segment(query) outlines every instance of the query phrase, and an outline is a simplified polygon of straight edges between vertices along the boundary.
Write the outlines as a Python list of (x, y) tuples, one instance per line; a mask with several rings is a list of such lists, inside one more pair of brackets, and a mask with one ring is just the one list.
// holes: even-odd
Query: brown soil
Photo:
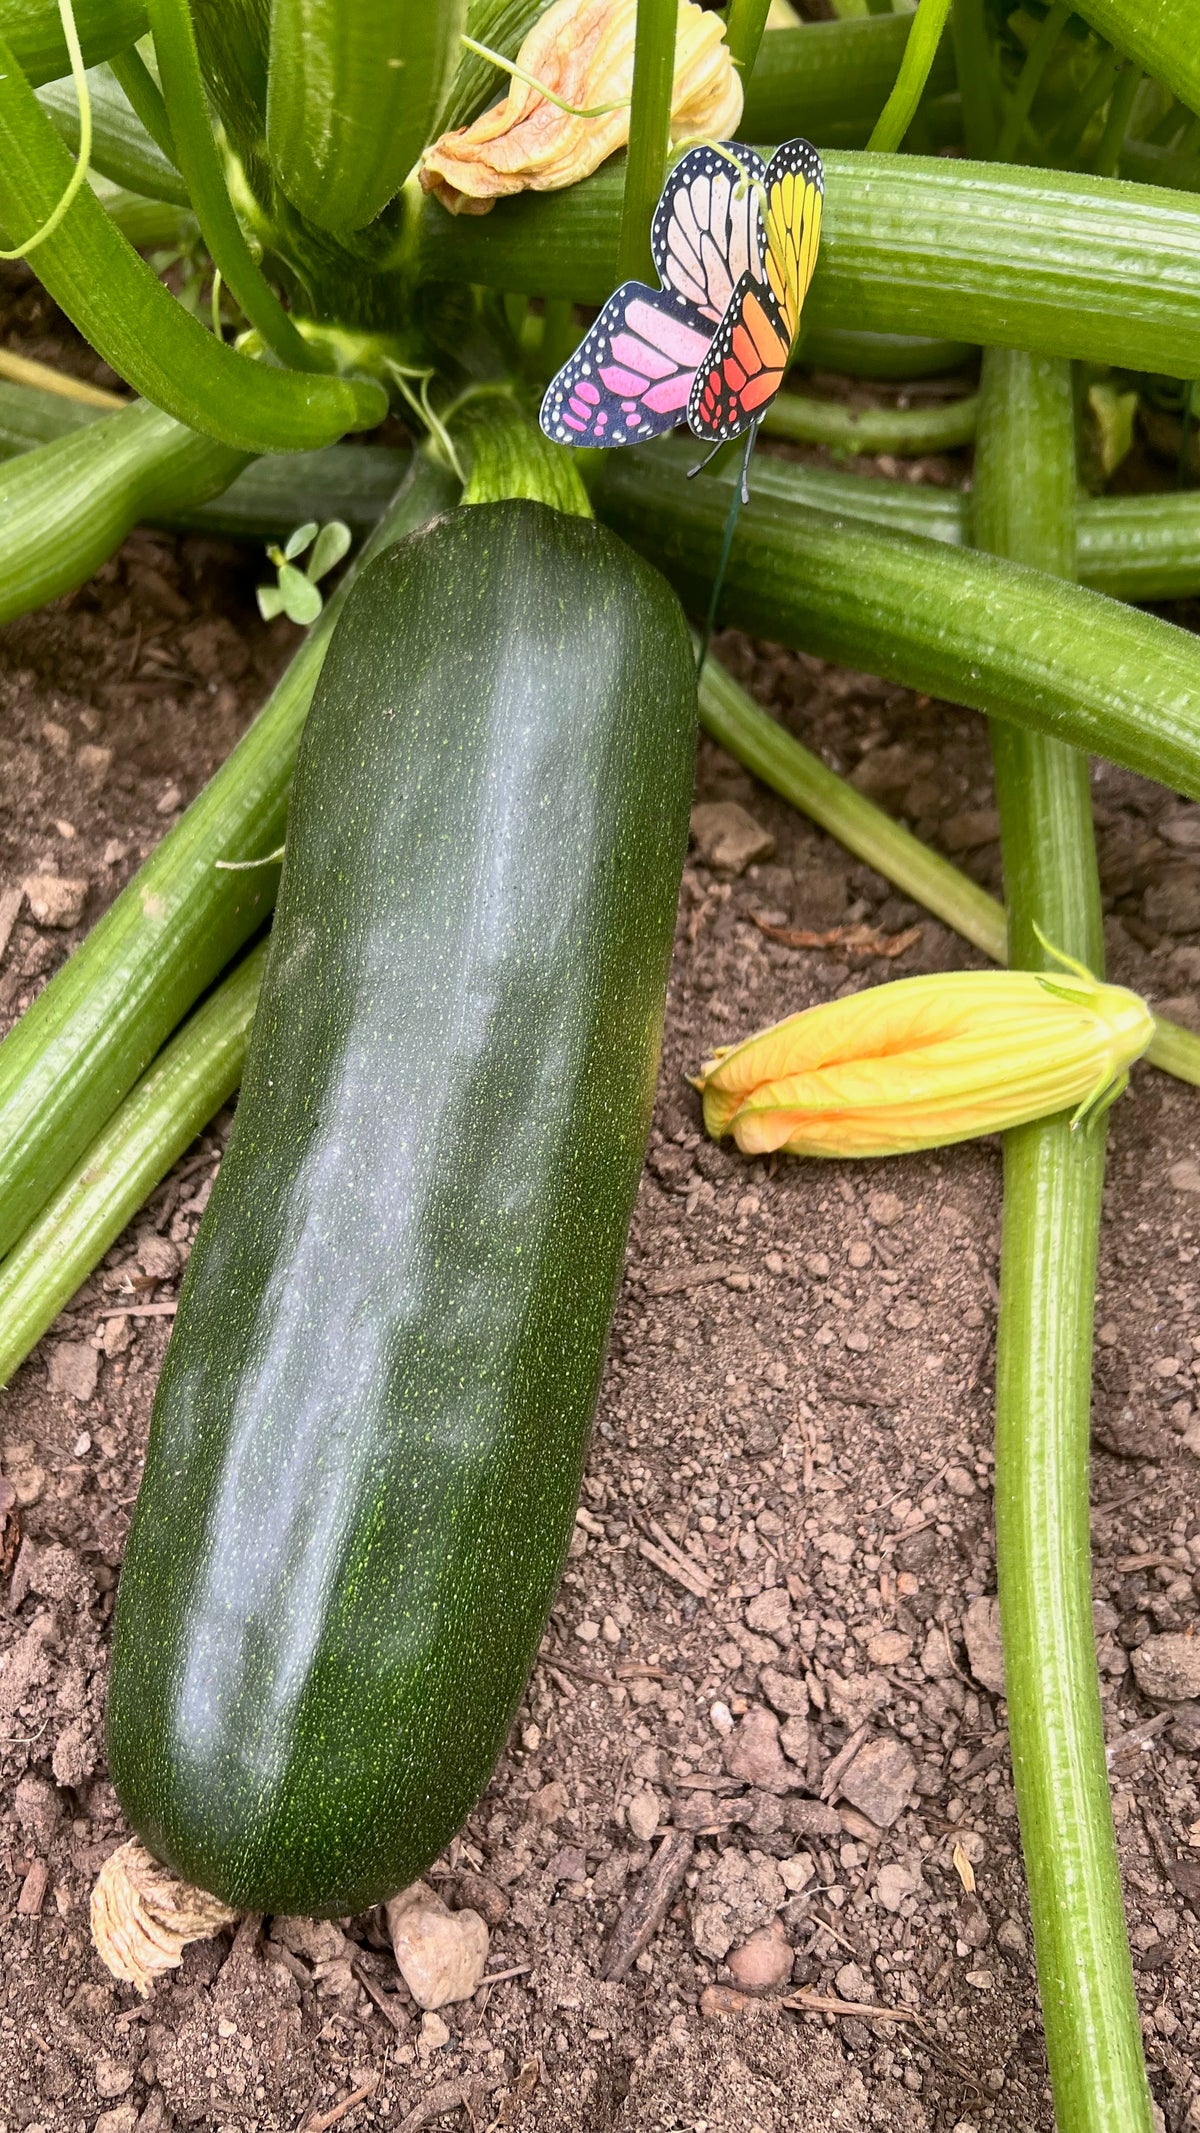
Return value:
[[(170, 1302), (216, 1164), (223, 1122), (198, 1143), (0, 1400), (0, 1455), (17, 1494), (0, 1591), (0, 1890), (6, 1951), (0, 1985), (0, 2133), (155, 2133), (166, 2127), (297, 2129), (371, 2087), (341, 2126), (574, 2129), (940, 2133), (1051, 2128), (1001, 1697), (972, 1677), (961, 1625), (971, 1598), (994, 1592), (990, 1437), (1000, 1158), (993, 1144), (889, 1164), (749, 1163), (704, 1141), (686, 1075), (710, 1044), (866, 981), (972, 961), (966, 950), (704, 743), (700, 796), (740, 800), (775, 837), (774, 855), (731, 881), (693, 861), (685, 877), (658, 1106), (572, 1556), (527, 1701), (488, 1793), (432, 1878), (494, 1920), (488, 1970), (522, 1972), (443, 2012), (448, 2039), (412, 2005), (374, 1915), (312, 1930), (279, 1922), (196, 1946), (146, 2006), (104, 1973), (88, 1939), (87, 1895), (101, 1860), (126, 1834), (105, 1771), (101, 1733), (108, 1619), (169, 1319), (101, 1316), (121, 1301)], [(1199, 2124), (1200, 1973), (1194, 1908), (1200, 1876), (1200, 1701), (1150, 1705), (1133, 1679), (1131, 1652), (1197, 1621), (1200, 1172), (1196, 1096), (1145, 1068), (1115, 1113), (1103, 1249), (1093, 1486), (1097, 1632), (1109, 1737), (1138, 1734), (1113, 1757), (1114, 1799), (1152, 2083), (1170, 2133)], [(4, 1024), (21, 1011), (232, 743), (288, 650), (288, 625), (264, 629), (252, 608), (253, 565), (220, 545), (139, 534), (83, 593), (0, 634), (1, 887), (44, 871), (88, 881), (84, 920), (70, 933), (19, 920), (0, 965)], [(998, 867), (982, 722), (855, 674), (730, 641), (725, 654), (809, 744), (994, 885)], [(1104, 769), (1096, 779), (1115, 975), (1186, 1003), (1200, 976), (1200, 884), (1178, 801)], [(671, 1825), (695, 1843), (677, 1899), (622, 1983), (603, 1980), (609, 1937)], [(862, 2007), (830, 2016), (780, 2006), (781, 1995), (714, 2013), (740, 1945), (775, 1918), (792, 1949), (791, 1985)], [(750, 913), (802, 927), (921, 928), (903, 957), (863, 964), (771, 943)], [(793, 1767), (784, 1793), (733, 1780), (725, 1732), (775, 1701)], [(901, 1763), (903, 1804), (840, 1794), (834, 1758), (860, 1728)]]

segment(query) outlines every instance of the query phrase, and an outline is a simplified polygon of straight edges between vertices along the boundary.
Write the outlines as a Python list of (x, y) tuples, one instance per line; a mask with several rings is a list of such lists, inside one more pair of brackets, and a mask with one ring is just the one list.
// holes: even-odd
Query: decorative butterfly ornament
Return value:
[(575, 353), (552, 380), (542, 403), (540, 419), (544, 434), (559, 443), (609, 447), (640, 442), (686, 423), (693, 436), (715, 447), (748, 433), (747, 460), (762, 413), (781, 386), (818, 250), (823, 194), (822, 161), (808, 141), (785, 142), (766, 163), (754, 148), (735, 142), (692, 148), (682, 156), (667, 180), (651, 226), (651, 250), (662, 287), (626, 282), (611, 297)]

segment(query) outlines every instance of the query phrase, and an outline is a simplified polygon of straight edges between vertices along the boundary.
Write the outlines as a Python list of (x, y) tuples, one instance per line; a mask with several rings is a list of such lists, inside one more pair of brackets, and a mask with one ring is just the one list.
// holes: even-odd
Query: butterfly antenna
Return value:
[(748, 471), (759, 425), (756, 420), (748, 430), (739, 481), (735, 484), (726, 520), (722, 545), (699, 649), (697, 671), (702, 672), (716, 620), (718, 605), (726, 573), (738, 519), (742, 506), (749, 503)]

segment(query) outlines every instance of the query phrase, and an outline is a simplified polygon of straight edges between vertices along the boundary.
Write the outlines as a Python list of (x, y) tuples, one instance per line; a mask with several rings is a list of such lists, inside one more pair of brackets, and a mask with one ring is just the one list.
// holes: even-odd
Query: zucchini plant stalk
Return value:
[(652, 216), (663, 184), (669, 138), (678, 11), (677, 0), (638, 0), (629, 141), (624, 175), (618, 257), (618, 280), (648, 276), (653, 266), (649, 236)]
[[(998, 1574), (1011, 1748), (1048, 2057), (1058, 2124), (1063, 2133), (1150, 2133), (1151, 2116), (1109, 1798), (1091, 1606), (1088, 1475), (1092, 1330), (1105, 1143), (1103, 1122), (1075, 1132), (1065, 1114), (1006, 1134), (996, 1401), (996, 1508)], [(992, 737), (1013, 965), (1052, 971), (1045, 940), (1103, 974), (1103, 932), (1086, 757), (1051, 738), (993, 720)], [(1063, 361), (991, 350), (984, 358), (974, 492), (976, 543), (1066, 577), (1073, 573), (1075, 468), (1071, 378)]]

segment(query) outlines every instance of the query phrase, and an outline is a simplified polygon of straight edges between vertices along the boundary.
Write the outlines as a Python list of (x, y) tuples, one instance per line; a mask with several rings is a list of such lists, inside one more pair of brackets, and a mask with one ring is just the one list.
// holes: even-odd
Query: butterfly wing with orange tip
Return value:
[(766, 208), (765, 281), (749, 270), (740, 277), (708, 353), (698, 370), (688, 403), (687, 424), (698, 438), (716, 444), (744, 433), (761, 415), (781, 386), (815, 263), (820, 231), (823, 177), (819, 155), (806, 141), (786, 142), (772, 158), (765, 176)]

